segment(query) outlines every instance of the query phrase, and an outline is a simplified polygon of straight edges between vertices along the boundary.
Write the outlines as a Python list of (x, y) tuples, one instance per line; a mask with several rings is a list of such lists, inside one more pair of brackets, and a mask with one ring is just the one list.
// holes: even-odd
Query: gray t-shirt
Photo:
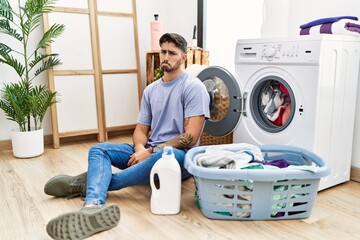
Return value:
[(179, 77), (170, 82), (164, 82), (160, 79), (147, 86), (144, 91), (141, 103), (139, 116), (138, 117), (138, 123), (150, 126), (151, 130), (151, 135), (148, 140), (148, 144), (153, 145), (157, 145), (167, 141), (180, 134), (184, 133), (184, 119), (193, 116), (204, 116), (208, 119), (210, 115), (209, 110), (209, 95), (203, 83), (197, 78), (183, 71)]

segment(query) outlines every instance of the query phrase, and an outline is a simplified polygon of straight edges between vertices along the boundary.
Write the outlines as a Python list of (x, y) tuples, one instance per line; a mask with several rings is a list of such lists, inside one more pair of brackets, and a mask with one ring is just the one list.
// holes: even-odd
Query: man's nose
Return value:
[(164, 54), (164, 59), (167, 60), (169, 59), (169, 54), (170, 53), (166, 52)]

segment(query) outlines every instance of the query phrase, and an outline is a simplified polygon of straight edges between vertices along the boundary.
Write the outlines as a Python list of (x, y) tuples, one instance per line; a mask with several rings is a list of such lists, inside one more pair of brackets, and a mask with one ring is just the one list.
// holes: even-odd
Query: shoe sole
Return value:
[(120, 218), (120, 210), (118, 206), (114, 205), (110, 205), (102, 208), (92, 213), (88, 213), (80, 211), (76, 212), (69, 213), (61, 215), (51, 220), (48, 224), (46, 230), (50, 237), (57, 240), (62, 240), (66, 239), (75, 240), (79, 240), (84, 239), (90, 236), (95, 234), (112, 228), (118, 225)]

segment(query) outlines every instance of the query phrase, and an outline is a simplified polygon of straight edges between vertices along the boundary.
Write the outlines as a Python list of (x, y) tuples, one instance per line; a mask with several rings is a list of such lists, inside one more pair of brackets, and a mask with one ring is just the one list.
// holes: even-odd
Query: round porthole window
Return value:
[(255, 121), (259, 127), (268, 132), (273, 133), (279, 132), (285, 129), (291, 122), (293, 118), (295, 111), (295, 98), (292, 90), (288, 83), (283, 79), (276, 76), (268, 76), (258, 81), (250, 95), (250, 106), (252, 115)]
[(237, 125), (241, 116), (242, 104), (240, 90), (238, 84), (232, 74), (225, 69), (217, 66), (213, 66), (205, 69), (199, 73), (197, 77), (203, 82), (210, 96), (210, 118), (205, 121), (204, 132), (213, 136), (224, 136), (232, 132)]
[(218, 77), (216, 76), (212, 76), (211, 78), (204, 81), (203, 82), (206, 87), (208, 92), (210, 95), (211, 102), (210, 107), (210, 120), (214, 122), (217, 122), (223, 120), (229, 110), (230, 101), (229, 96), (229, 92), (227, 87), (223, 81)]

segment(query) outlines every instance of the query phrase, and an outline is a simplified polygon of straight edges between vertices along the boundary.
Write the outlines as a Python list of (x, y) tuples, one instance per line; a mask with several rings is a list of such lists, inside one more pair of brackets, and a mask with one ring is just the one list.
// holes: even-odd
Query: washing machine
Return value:
[(286, 38), (248, 39), (238, 40), (235, 53), (235, 75), (220, 66), (211, 66), (204, 69), (197, 74), (199, 78), (206, 86), (211, 97), (211, 118), (205, 123), (204, 132), (214, 136), (222, 136), (233, 132), (233, 143), (243, 142), (257, 145), (270, 144), (291, 145), (304, 148), (317, 154), (325, 160), (331, 169), (331, 175), (321, 180), (319, 190), (327, 188), (349, 180), (350, 176), (351, 160), (359, 67), (360, 51), (360, 41), (358, 37), (333, 35), (319, 35), (315, 36), (297, 36)]

